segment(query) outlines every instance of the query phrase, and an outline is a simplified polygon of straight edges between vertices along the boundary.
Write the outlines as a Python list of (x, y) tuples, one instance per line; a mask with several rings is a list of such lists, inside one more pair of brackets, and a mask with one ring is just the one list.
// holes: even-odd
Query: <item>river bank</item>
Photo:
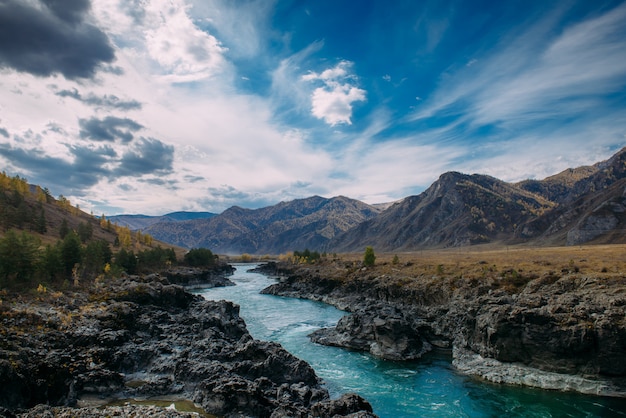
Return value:
[[(366, 268), (354, 262), (329, 260), (313, 265), (293, 265), (286, 263), (269, 263), (263, 267), (264, 273), (279, 278), (280, 282), (263, 291), (270, 294), (322, 301), (352, 313), (340, 320), (336, 327), (313, 332), (311, 338), (318, 343), (365, 351), (381, 358), (393, 360), (412, 360), (435, 348), (451, 350), (455, 369), (497, 383), (504, 383), (606, 396), (626, 397), (626, 360), (623, 355), (626, 350), (626, 279), (618, 275), (584, 275), (572, 267), (571, 271), (563, 269), (557, 274), (552, 269), (530, 274), (509, 269), (490, 275), (458, 274), (446, 275), (443, 268), (436, 266), (433, 273), (410, 276), (411, 266), (383, 264)], [(481, 260), (478, 271), (492, 267)]]
[[(170, 282), (164, 275), (153, 274), (145, 276), (128, 276), (95, 283), (84, 288), (61, 292), (42, 289), (37, 293), (4, 295), (0, 307), (0, 379), (3, 388), (0, 394), (0, 416), (35, 416), (48, 407), (63, 407), (52, 412), (77, 417), (88, 417), (98, 413), (94, 407), (76, 408), (94, 399), (151, 399), (188, 400), (210, 414), (226, 417), (334, 416), (373, 417), (369, 404), (359, 396), (349, 394), (332, 401), (311, 367), (286, 351), (279, 344), (256, 340), (250, 335), (236, 305), (223, 301), (207, 301)], [(188, 413), (177, 413), (153, 406), (129, 406), (121, 416), (192, 416)], [(136, 409), (147, 408), (138, 413)]]

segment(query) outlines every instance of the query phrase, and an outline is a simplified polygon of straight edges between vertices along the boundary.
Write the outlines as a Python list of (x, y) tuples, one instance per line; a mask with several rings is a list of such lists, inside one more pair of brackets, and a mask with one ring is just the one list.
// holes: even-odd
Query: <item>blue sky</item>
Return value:
[(605, 160), (626, 144), (626, 3), (614, 1), (365, 1), (97, 0), (0, 0), (0, 169), (42, 185), (97, 214), (141, 213), (155, 215), (177, 210), (221, 211), (233, 205), (254, 208), (314, 195), (329, 197), (343, 195), (370, 203), (388, 202), (421, 192), (446, 171), (487, 174), (512, 182), (530, 178), (541, 179), (566, 169)]

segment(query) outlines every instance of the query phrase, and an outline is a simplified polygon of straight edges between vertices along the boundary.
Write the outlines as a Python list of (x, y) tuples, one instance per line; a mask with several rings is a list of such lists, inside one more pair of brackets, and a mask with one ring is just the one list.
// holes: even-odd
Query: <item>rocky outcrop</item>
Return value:
[(425, 353), (431, 350), (431, 345), (422, 339), (417, 330), (413, 328), (411, 319), (406, 317), (404, 313), (395, 307), (383, 304), (373, 305), (357, 310), (354, 314), (342, 317), (335, 328), (326, 328), (315, 331), (310, 336), (312, 341), (320, 344), (343, 347), (361, 351), (366, 351), (378, 357), (393, 360), (411, 360), (419, 358)]
[(451, 348), (455, 365), (459, 370), (497, 382), (512, 383), (554, 389), (566, 389), (602, 395), (626, 396), (626, 313), (626, 278), (584, 277), (569, 273), (561, 277), (549, 274), (540, 277), (504, 283), (506, 278), (482, 281), (448, 277), (424, 277), (402, 284), (396, 279), (365, 272), (349, 279), (324, 277), (324, 270), (300, 268), (292, 271), (269, 266), (281, 278), (280, 282), (264, 290), (265, 293), (325, 301), (352, 313), (341, 319), (335, 328), (317, 331), (312, 336), (313, 340), (320, 343), (367, 351), (379, 357), (397, 360), (417, 358), (431, 347)]
[[(134, 276), (98, 284), (87, 292), (41, 294), (37, 300), (6, 302), (0, 305), (0, 331), (2, 338), (0, 349), (0, 406), (9, 411), (16, 411), (42, 404), (73, 407), (88, 398), (173, 398), (190, 400), (209, 413), (224, 417), (235, 416), (269, 417), (274, 416), (310, 417), (313, 407), (331, 411), (343, 408), (346, 403), (340, 400), (331, 400), (311, 367), (286, 351), (279, 344), (252, 339), (239, 315), (239, 307), (231, 303), (207, 301), (158, 276)], [(372, 414), (367, 402), (359, 398), (359, 402), (348, 403), (361, 409), (346, 409), (346, 415), (360, 412)], [(85, 411), (77, 411), (71, 416), (91, 416)]]
[(199, 287), (206, 288), (230, 286), (235, 284), (226, 277), (232, 275), (236, 269), (230, 265), (225, 263), (221, 263), (211, 268), (203, 268), (182, 266), (174, 267), (162, 272), (161, 275), (167, 278), (170, 283), (177, 284), (187, 287)]

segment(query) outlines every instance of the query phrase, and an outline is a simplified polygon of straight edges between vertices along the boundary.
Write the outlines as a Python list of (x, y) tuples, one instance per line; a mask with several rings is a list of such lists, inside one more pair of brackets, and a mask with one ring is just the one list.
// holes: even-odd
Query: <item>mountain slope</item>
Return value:
[(219, 253), (231, 253), (276, 254), (299, 249), (320, 249), (335, 236), (378, 214), (380, 210), (361, 202), (341, 196), (329, 199), (316, 196), (280, 203), (276, 205), (255, 210), (233, 207), (212, 218), (173, 223), (157, 223), (144, 230), (156, 238), (189, 248), (203, 246)]
[(408, 197), (392, 206), (377, 217), (366, 222), (332, 240), (327, 248), (334, 251), (357, 251), (369, 244), (384, 251), (468, 245), (505, 239), (511, 236), (518, 225), (550, 208), (552, 203), (541, 197), (489, 176), (479, 175), (469, 175), (453, 172), (444, 174), (424, 192), (420, 195)]
[[(586, 168), (586, 174), (569, 183), (565, 193), (560, 193), (553, 197), (558, 205), (552, 210), (525, 225), (518, 233), (519, 238), (527, 239), (538, 239), (558, 244), (576, 245), (587, 242), (608, 243), (621, 243), (626, 242), (626, 221), (623, 214), (626, 209), (626, 147), (609, 159)], [(554, 182), (555, 178), (567, 178), (566, 171), (545, 180)]]

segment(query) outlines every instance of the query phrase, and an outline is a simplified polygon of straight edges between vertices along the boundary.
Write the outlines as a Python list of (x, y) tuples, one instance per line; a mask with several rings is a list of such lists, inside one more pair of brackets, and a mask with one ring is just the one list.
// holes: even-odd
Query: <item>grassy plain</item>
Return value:
[[(537, 247), (515, 246), (506, 247), (482, 246), (465, 247), (439, 250), (429, 250), (400, 253), (389, 253), (377, 254), (375, 269), (376, 273), (392, 276), (419, 277), (436, 275), (450, 277), (479, 278), (501, 276), (522, 276), (528, 279), (549, 275), (560, 276), (573, 273), (590, 277), (626, 277), (626, 245), (620, 244), (606, 245), (555, 247)], [(363, 254), (337, 254), (335, 262), (346, 262), (359, 263), (363, 258)]]

